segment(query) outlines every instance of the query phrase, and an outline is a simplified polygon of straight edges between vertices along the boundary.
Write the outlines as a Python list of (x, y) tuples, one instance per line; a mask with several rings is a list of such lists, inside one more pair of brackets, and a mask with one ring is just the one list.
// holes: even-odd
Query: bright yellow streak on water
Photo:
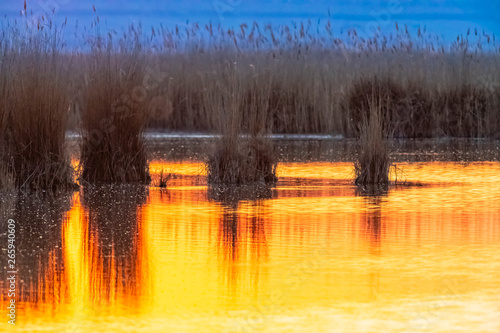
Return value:
[[(424, 186), (393, 189), (387, 196), (373, 197), (356, 196), (354, 188), (346, 185), (329, 185), (329, 178), (346, 179), (352, 176), (352, 165), (343, 163), (280, 164), (278, 174), (285, 179), (304, 178), (317, 180), (316, 185), (278, 186), (273, 199), (240, 202), (237, 206), (208, 200), (205, 186), (193, 184), (187, 177), (174, 180), (169, 190), (151, 188), (146, 202), (136, 210), (137, 235), (131, 238), (130, 250), (124, 258), (113, 251), (104, 256), (98, 240), (107, 238), (90, 224), (88, 208), (81, 205), (78, 193), (62, 227), (64, 271), (49, 269), (46, 290), (37, 290), (49, 296), (37, 303), (24, 302), (18, 312), (19, 324), (14, 331), (25, 332), (500, 332), (500, 163), (421, 163), (400, 165), (409, 181), (420, 181)], [(163, 170), (185, 176), (203, 175), (203, 165), (196, 163), (169, 163), (156, 161), (150, 166), (153, 173)], [(49, 262), (39, 264), (54, 266), (51, 256)]]

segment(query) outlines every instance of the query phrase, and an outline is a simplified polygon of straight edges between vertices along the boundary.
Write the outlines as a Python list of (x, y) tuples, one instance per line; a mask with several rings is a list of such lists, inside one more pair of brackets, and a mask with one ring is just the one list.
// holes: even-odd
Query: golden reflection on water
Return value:
[(154, 161), (150, 166), (153, 174), (163, 170), (176, 174), (169, 189), (151, 188), (147, 190), (127, 188), (111, 195), (105, 191), (84, 191), (74, 195), (72, 208), (65, 214), (61, 228), (62, 259), (57, 259), (57, 249), (48, 249), (37, 280), (25, 293), (46, 296), (25, 299), (18, 313), (18, 331), (119, 332), (145, 331), (150, 332), (188, 331), (195, 332), (332, 332), (500, 332), (500, 164), (417, 163), (399, 165), (408, 181), (419, 181), (424, 186), (398, 187), (381, 196), (361, 196), (347, 181), (352, 175), (352, 165), (345, 163), (300, 163), (280, 164), (278, 171), (281, 180), (269, 199), (225, 202), (209, 199), (204, 181), (203, 164)]

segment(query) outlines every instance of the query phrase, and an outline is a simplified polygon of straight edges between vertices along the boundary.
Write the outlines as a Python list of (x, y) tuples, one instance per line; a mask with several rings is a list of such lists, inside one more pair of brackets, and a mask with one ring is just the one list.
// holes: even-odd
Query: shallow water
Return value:
[[(16, 330), (0, 322), (2, 330), (25, 332), (500, 332), (500, 163), (498, 159), (498, 142), (471, 141), (458, 143), (428, 142), (394, 144), (393, 156), (401, 170), (400, 177), (420, 185), (393, 187), (379, 195), (369, 196), (352, 185), (352, 145), (343, 141), (295, 141), (280, 144), (279, 182), (276, 188), (247, 192), (238, 200), (205, 186), (203, 159), (212, 144), (205, 140), (175, 141), (162, 139), (151, 144), (152, 156), (151, 171), (156, 175), (161, 169), (176, 174), (168, 189), (138, 186), (85, 187), (79, 193), (60, 195), (56, 198), (1, 198), (2, 232), (5, 218), (14, 218), (19, 226), (17, 233), (18, 304)], [(2, 310), (6, 308), (6, 276), (2, 273)], [(2, 236), (2, 248), (6, 242), (5, 232)]]

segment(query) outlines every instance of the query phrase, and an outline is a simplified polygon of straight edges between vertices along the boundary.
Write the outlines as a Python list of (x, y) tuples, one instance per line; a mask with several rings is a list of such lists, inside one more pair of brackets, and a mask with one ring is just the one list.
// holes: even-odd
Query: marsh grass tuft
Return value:
[(151, 180), (149, 172), (143, 135), (149, 116), (149, 98), (148, 93), (142, 84), (146, 74), (145, 69), (146, 61), (138, 50), (115, 52), (110, 49), (96, 49), (89, 57), (85, 57), (85, 65), (84, 72), (85, 82), (81, 93), (82, 109), (82, 121), (81, 178), (87, 182), (143, 182), (147, 183)]
[(354, 163), (356, 177), (355, 182), (356, 185), (366, 186), (381, 185), (385, 186), (389, 184), (389, 174), (391, 165), (389, 155), (389, 148), (386, 140), (387, 136), (387, 132), (384, 128), (381, 114), (383, 107), (383, 102), (379, 97), (378, 101), (374, 95), (370, 102), (370, 111), (369, 116), (365, 116), (359, 130), (360, 134), (359, 141), (359, 155), (358, 160)]
[[(273, 184), (277, 182), (276, 172), (277, 161), (273, 143), (268, 135), (272, 126), (272, 120), (269, 113), (268, 100), (270, 77), (264, 73), (260, 76), (255, 76), (253, 71), (239, 71), (230, 58), (221, 68), (221, 79), (217, 85), (207, 93), (207, 101), (217, 119), (218, 129), (222, 136), (216, 145), (216, 149), (208, 161), (207, 166), (207, 174), (209, 184), (229, 185)], [(249, 96), (247, 92), (250, 86), (255, 93)]]
[(70, 59), (44, 43), (43, 38), (36, 38), (27, 42), (18, 42), (4, 49), (0, 63), (2, 76), (0, 86), (0, 116), (1, 168), (10, 174), (16, 188), (31, 190), (52, 190), (77, 187), (73, 179), (74, 171), (70, 163), (65, 144), (65, 133), (67, 120), (68, 102), (68, 88), (71, 84), (68, 77), (68, 71), (70, 64)]
[(157, 180), (156, 186), (160, 188), (167, 188), (168, 182), (173, 178), (173, 174), (170, 173), (166, 174), (165, 174), (163, 169), (162, 168), (158, 177), (158, 182)]
[(253, 138), (243, 139), (234, 138), (230, 140), (226, 137), (220, 144), (214, 155), (210, 158), (207, 165), (208, 175), (208, 182), (212, 184), (224, 184), (245, 185), (258, 183), (267, 184), (273, 184), (277, 181), (276, 172), (277, 161), (275, 157), (275, 153), (271, 142), (266, 139)]

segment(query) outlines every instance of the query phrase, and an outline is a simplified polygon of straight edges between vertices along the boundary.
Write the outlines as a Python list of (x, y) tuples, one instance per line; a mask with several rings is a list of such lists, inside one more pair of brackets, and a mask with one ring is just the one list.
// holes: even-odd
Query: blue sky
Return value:
[[(414, 29), (419, 25), (427, 25), (427, 30), (450, 40), (466, 32), (468, 27), (475, 28), (496, 34), (500, 34), (500, 0), (479, 3), (478, 1), (464, 0), (457, 1), (443, 0), (428, 1), (400, 0), (379, 1), (375, 0), (333, 1), (297, 1), (275, 0), (268, 1), (256, 0), (161, 1), (99, 0), (28, 0), (27, 4), (35, 14), (49, 16), (57, 22), (63, 22), (67, 17), (71, 27), (78, 19), (80, 26), (89, 25), (94, 16), (93, 7), (94, 4), (101, 20), (105, 20), (108, 26), (117, 29), (127, 26), (131, 22), (142, 22), (143, 26), (156, 26), (162, 23), (167, 26), (182, 25), (195, 22), (206, 23), (210, 21), (221, 24), (227, 27), (236, 26), (244, 22), (250, 23), (255, 20), (261, 23), (271, 23), (275, 25), (310, 19), (316, 24), (318, 20), (332, 19), (334, 31), (338, 32), (354, 27), (363, 34), (369, 35), (371, 30), (378, 26), (387, 31), (393, 29), (396, 21), (401, 25), (407, 24)], [(2, 0), (0, 11), (2, 19), (18, 17), (23, 7), (24, 0)]]

